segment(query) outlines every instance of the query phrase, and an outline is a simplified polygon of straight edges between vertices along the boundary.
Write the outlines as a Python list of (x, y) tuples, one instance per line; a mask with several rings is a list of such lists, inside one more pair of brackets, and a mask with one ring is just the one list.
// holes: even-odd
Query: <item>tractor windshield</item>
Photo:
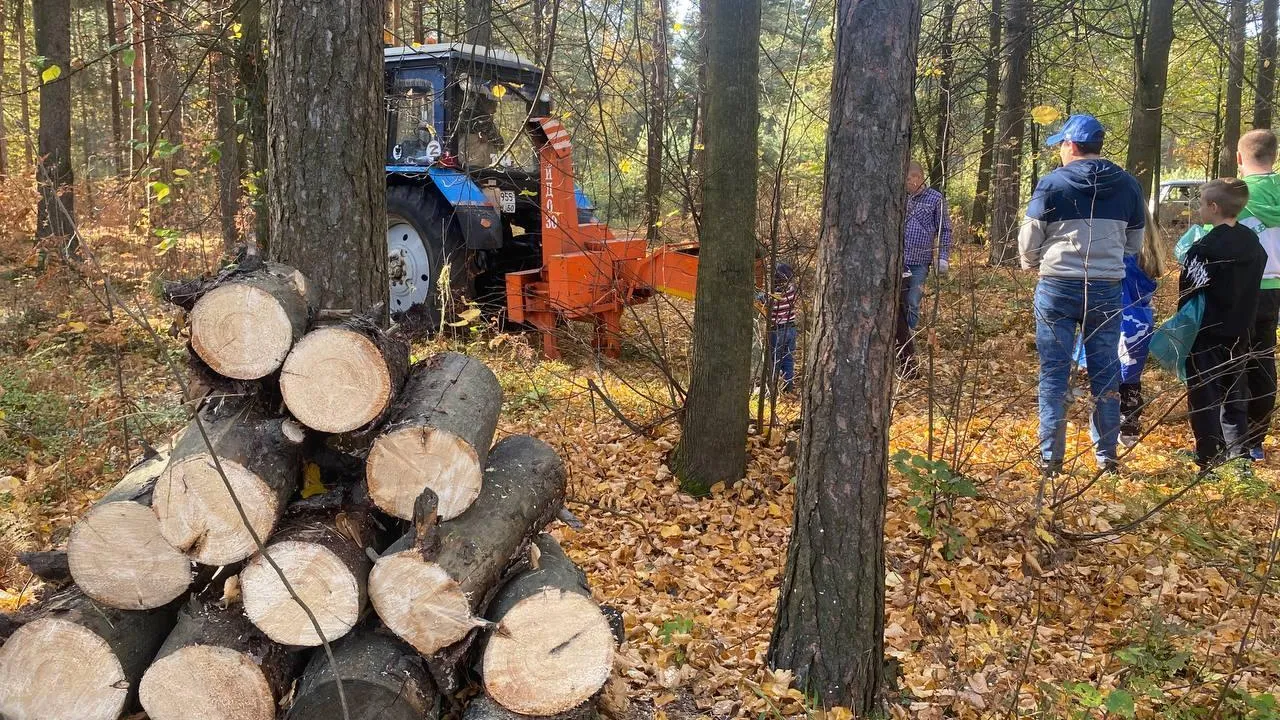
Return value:
[(494, 166), (534, 173), (537, 167), (537, 158), (534, 146), (526, 128), (531, 106), (520, 86), (506, 83), (495, 82), (490, 84), (467, 83), (464, 87), (463, 100), (458, 117), (456, 136), (459, 155), (466, 166), (473, 168)]
[(391, 142), (389, 163), (403, 165), (429, 165), (440, 157), (443, 150), (436, 131), (437, 93), (433, 83), (426, 77), (413, 77), (406, 74), (397, 78), (387, 99)]

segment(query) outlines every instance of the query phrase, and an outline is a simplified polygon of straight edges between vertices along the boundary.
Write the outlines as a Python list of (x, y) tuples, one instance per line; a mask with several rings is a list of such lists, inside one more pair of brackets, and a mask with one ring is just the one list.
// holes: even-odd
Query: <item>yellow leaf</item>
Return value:
[(675, 525), (667, 525), (660, 529), (659, 533), (662, 538), (672, 538), (681, 536), (682, 532), (679, 526)]
[(1037, 525), (1035, 529), (1036, 536), (1049, 545), (1056, 544), (1056, 539), (1046, 530), (1041, 526)]
[(1048, 105), (1039, 105), (1032, 109), (1031, 113), (1033, 121), (1040, 125), (1047, 125), (1056, 121), (1061, 117), (1061, 113), (1058, 109)]
[(629, 173), (633, 165), (629, 159), (623, 159), (619, 164), (619, 170), (623, 173)]
[(507, 91), (506, 87), (500, 84), (495, 84), (491, 90), (494, 97), (500, 99), (505, 96)]
[(232, 37), (239, 40), (242, 36), (242, 25), (239, 23), (233, 23), (230, 28), (232, 33)]
[(696, 151), (700, 151), (705, 150), (705, 145), (702, 143), (697, 143), (693, 146)]
[(68, 331), (75, 333), (84, 333), (87, 329), (87, 324), (83, 322), (72, 322), (67, 325)]
[(321, 475), (319, 466), (312, 462), (306, 462), (304, 468), (303, 474), (304, 484), (300, 494), (303, 499), (324, 493), (328, 490), (321, 480)]
[(478, 307), (472, 306), (458, 313), (459, 320), (447, 323), (450, 327), (461, 327), (469, 324), (480, 316), (482, 312)]
[(62, 73), (60, 66), (56, 65), (47, 66), (41, 73), (41, 79), (43, 83), (50, 83), (59, 78)]
[(677, 22), (673, 24), (672, 28), (674, 32), (681, 32), (684, 28), (684, 23)]

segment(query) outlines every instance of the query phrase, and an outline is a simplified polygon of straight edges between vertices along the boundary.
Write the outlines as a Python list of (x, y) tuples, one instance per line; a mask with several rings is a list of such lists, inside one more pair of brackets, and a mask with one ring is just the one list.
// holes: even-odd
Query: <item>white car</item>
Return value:
[(1204, 180), (1179, 179), (1160, 182), (1158, 196), (1158, 202), (1153, 199), (1151, 205), (1152, 214), (1156, 216), (1161, 227), (1165, 229), (1180, 232), (1191, 224), (1200, 222), (1199, 209), (1199, 187), (1203, 184)]

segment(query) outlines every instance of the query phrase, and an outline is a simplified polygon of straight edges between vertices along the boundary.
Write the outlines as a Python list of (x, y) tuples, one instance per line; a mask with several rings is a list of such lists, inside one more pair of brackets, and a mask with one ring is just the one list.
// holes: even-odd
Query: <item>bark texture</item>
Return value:
[[(917, 2), (842, 0), (838, 3), (835, 68), (821, 237), (819, 242), (816, 321), (809, 356), (812, 368), (806, 379), (793, 527), (769, 656), (770, 665), (795, 671), (801, 688), (813, 691), (822, 705), (850, 707), (856, 715), (868, 715), (876, 709), (883, 673), (884, 584), (884, 532), (895, 319), (886, 309), (895, 305), (901, 265), (901, 233), (905, 199), (902, 190), (909, 150), (911, 97), (920, 16)], [(883, 179), (870, 186), (860, 180), (873, 174)]]
[(682, 437), (673, 461), (684, 491), (703, 496), (717, 482), (733, 483), (745, 475), (746, 441), (749, 417), (750, 367), (756, 238), (760, 9), (760, 0), (703, 0), (702, 7), (707, 53), (705, 144), (705, 176), (700, 227), (701, 248), (696, 292), (691, 378), (682, 424)]
[(386, 116), (383, 98), (382, 28), (385, 6), (381, 0), (358, 0), (330, 5), (309, 0), (280, 0), (273, 4), (271, 19), (267, 134), (268, 140), (268, 204), (270, 215), (270, 257), (298, 269), (320, 289), (320, 307), (367, 311), (386, 304), (388, 289), (385, 208), (385, 171)]
[(1150, 196), (1159, 171), (1161, 151), (1163, 105), (1167, 82), (1169, 52), (1173, 38), (1173, 0), (1150, 0), (1145, 28), (1139, 41), (1135, 47), (1140, 51), (1137, 58), (1137, 76), (1130, 116), (1130, 136), (1126, 167), (1138, 180), (1145, 198)]
[(1003, 22), (1002, 21), (1001, 0), (991, 0), (988, 24), (988, 57), (986, 65), (982, 139), (982, 146), (978, 169), (977, 182), (971, 219), (971, 224), (976, 228), (987, 227), (989, 216), (992, 170), (994, 164), (996, 129), (999, 101), (1001, 43)]
[(1244, 80), (1245, 40), (1247, 0), (1230, 0), (1229, 23), (1227, 30), (1228, 44), (1228, 72), (1222, 132), (1223, 140), (1218, 161), (1217, 176), (1222, 177), (1234, 177), (1237, 171), (1236, 153), (1241, 130), (1241, 109)]
[(1005, 0), (1004, 28), (1007, 39), (1007, 50), (1000, 94), (1000, 115), (995, 147), (995, 163), (991, 195), (993, 201), (989, 261), (993, 265), (1014, 265), (1017, 261), (1016, 235), (1021, 216), (1020, 201), (1022, 144), (1025, 131), (1027, 62), (1030, 51), (1032, 29), (1028, 22), (1028, 0)]
[(1275, 74), (1275, 63), (1277, 59), (1277, 18), (1280, 0), (1262, 0), (1261, 24), (1258, 37), (1258, 52), (1253, 119), (1253, 128), (1271, 128), (1274, 110)]
[(293, 704), (286, 716), (286, 720), (332, 720), (343, 717), (339, 701), (337, 685), (341, 681), (351, 720), (418, 720), (435, 715), (438, 697), (420, 656), (395, 638), (365, 629), (352, 634), (333, 644), (336, 672), (323, 651), (315, 652), (296, 688)]
[(39, 162), (36, 169), (36, 178), (40, 193), (36, 239), (43, 241), (58, 239), (60, 251), (66, 254), (74, 254), (76, 249), (73, 237), (74, 197), (71, 140), (70, 0), (40, 0), (33, 3), (32, 10), (37, 55), (45, 57), (45, 68), (58, 67), (61, 75), (49, 81), (42, 80), (40, 85), (39, 134)]
[(951, 124), (953, 102), (952, 93), (955, 70), (955, 49), (953, 45), (953, 31), (957, 8), (957, 0), (944, 0), (940, 10), (939, 31), (940, 73), (938, 79), (939, 95), (938, 110), (934, 132), (934, 146), (936, 153), (929, 169), (929, 184), (935, 188), (943, 189), (951, 143), (955, 131)]
[(661, 207), (665, 124), (667, 109), (667, 80), (669, 61), (667, 30), (667, 0), (653, 0), (652, 39), (652, 52), (649, 80), (648, 114), (646, 146), (647, 150), (646, 162), (645, 207), (646, 236), (650, 243), (658, 241)]
[(466, 6), (466, 25), (465, 36), (466, 42), (487, 47), (491, 45), (493, 32), (491, 0), (465, 0)]

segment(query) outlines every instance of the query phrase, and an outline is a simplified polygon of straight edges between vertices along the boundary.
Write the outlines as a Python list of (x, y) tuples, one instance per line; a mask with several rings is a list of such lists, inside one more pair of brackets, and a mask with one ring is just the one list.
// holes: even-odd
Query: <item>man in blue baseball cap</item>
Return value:
[(1035, 291), (1036, 341), (1040, 361), (1039, 396), (1041, 468), (1049, 476), (1061, 471), (1065, 453), (1069, 381), (1076, 335), (1082, 333), (1091, 391), (1096, 401), (1091, 424), (1096, 460), (1103, 469), (1115, 472), (1120, 415), (1118, 350), (1122, 310), (1122, 281), (1125, 276), (1125, 256), (1140, 252), (1146, 220), (1145, 205), (1137, 179), (1101, 155), (1106, 129), (1091, 115), (1072, 115), (1046, 143), (1058, 148), (1063, 166), (1042, 178), (1033, 192), (1018, 238), (1022, 268), (1039, 270), (1039, 280)]

